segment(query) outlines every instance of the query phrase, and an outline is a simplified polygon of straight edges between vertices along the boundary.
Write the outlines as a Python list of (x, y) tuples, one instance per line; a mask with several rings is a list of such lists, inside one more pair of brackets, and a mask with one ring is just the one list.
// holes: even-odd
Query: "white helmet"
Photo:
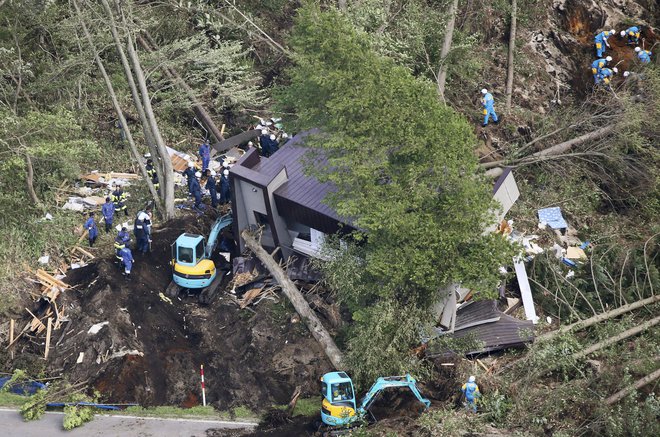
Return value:
[(476, 380), (475, 376), (470, 376), (468, 380), (468, 382), (475, 382)]
[(613, 29), (611, 29), (609, 33), (611, 35), (613, 35), (617, 32)]
[(143, 155), (145, 159), (146, 158), (150, 158), (151, 156), (152, 155), (148, 152)]
[(286, 133), (283, 133), (282, 136), (283, 139), (286, 139), (290, 136)]
[(620, 36), (623, 37), (626, 35), (625, 29), (624, 31), (623, 29), (620, 33)]
[(611, 62), (612, 61), (612, 57), (611, 56), (607, 56), (606, 59), (607, 62)]
[(194, 163), (192, 161), (188, 161), (188, 166), (189, 168), (193, 168), (194, 167)]
[(195, 177), (200, 178), (201, 178), (202, 175), (201, 172), (197, 171), (195, 174)]
[(266, 129), (262, 129), (261, 133), (262, 135), (266, 135), (268, 134), (268, 130)]
[(229, 163), (225, 160), (223, 160), (222, 164), (223, 168), (229, 168)]
[(486, 88), (485, 88), (481, 90), (481, 93), (485, 95), (488, 92)]
[(254, 145), (252, 141), (250, 141), (246, 144), (250, 147), (253, 147)]
[(224, 176), (228, 176), (229, 174), (229, 170), (224, 170), (223, 173)]
[(216, 176), (216, 172), (212, 170), (210, 172), (211, 177), (212, 176)]
[(630, 74), (630, 72), (629, 71), (625, 71), (623, 74), (624, 77), (628, 77)]
[(618, 73), (618, 71), (617, 67), (613, 67), (613, 69), (612, 69), (614, 73)]
[(635, 47), (635, 52), (640, 52), (641, 50), (641, 48), (639, 47)]
[(270, 135), (270, 140), (275, 140), (276, 138), (277, 137), (273, 134)]

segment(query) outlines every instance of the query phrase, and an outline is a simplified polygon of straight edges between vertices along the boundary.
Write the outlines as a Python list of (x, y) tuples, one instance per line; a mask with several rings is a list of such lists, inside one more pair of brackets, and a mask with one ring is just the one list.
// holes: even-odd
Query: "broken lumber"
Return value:
[(640, 325), (624, 331), (617, 335), (595, 344), (582, 351), (573, 354), (573, 358), (578, 359), (582, 358), (590, 354), (630, 337), (638, 334), (660, 323), (660, 316), (645, 322)]
[(47, 359), (49, 354), (49, 350), (51, 338), (52, 328), (52, 317), (49, 317), (47, 321), (47, 331), (45, 344), (45, 348), (44, 359)]
[(615, 309), (575, 323), (562, 327), (557, 330), (543, 334), (537, 337), (537, 340), (548, 340), (564, 333), (576, 330), (580, 330), (598, 323), (645, 306), (653, 304), (660, 301), (660, 295), (655, 295), (650, 297)]
[(605, 400), (605, 404), (609, 406), (614, 404), (627, 396), (631, 391), (637, 390), (654, 381), (660, 378), (660, 369), (657, 370), (635, 382), (634, 384), (619, 391)]
[(273, 276), (273, 277), (281, 287), (284, 294), (290, 301), (296, 311), (305, 322), (312, 335), (319, 343), (323, 348), (328, 358), (336, 369), (342, 369), (343, 355), (336, 345), (333, 339), (324, 327), (294, 283), (288, 277), (286, 273), (276, 261), (265, 251), (261, 245), (247, 230), (243, 230), (241, 236), (244, 240), (247, 246), (254, 253)]

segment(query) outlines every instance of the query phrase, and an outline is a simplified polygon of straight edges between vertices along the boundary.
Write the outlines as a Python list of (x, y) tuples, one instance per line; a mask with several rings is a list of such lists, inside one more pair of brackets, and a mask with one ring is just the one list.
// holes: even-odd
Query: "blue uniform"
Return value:
[(134, 259), (131, 250), (127, 247), (125, 247), (119, 251), (120, 254), (124, 268), (124, 274), (126, 275), (130, 275), (132, 267), (133, 262), (134, 264)]
[(86, 221), (84, 225), (85, 229), (88, 231), (89, 243), (90, 247), (93, 246), (98, 234), (98, 230), (94, 217), (89, 217)]
[(151, 226), (151, 222), (149, 216), (145, 212), (141, 211), (137, 214), (134, 226), (134, 232), (136, 239), (137, 252), (138, 251), (145, 254), (149, 251), (149, 246)]
[(607, 60), (603, 58), (602, 59), (598, 59), (591, 64), (592, 69), (592, 73), (594, 77), (595, 83), (598, 83), (598, 77), (597, 79), (598, 73), (599, 75), (601, 71), (607, 64)]
[(221, 188), (220, 193), (221, 194), (220, 201), (221, 204), (225, 204), (231, 201), (231, 191), (230, 186), (229, 179), (227, 176), (223, 175), (220, 180), (220, 184)]
[(211, 199), (211, 204), (214, 209), (218, 204), (217, 192), (216, 185), (216, 181), (214, 177), (210, 175), (209, 175), (205, 186), (207, 190), (209, 190), (210, 195)]
[(122, 257), (120, 253), (122, 249), (126, 247), (127, 243), (131, 240), (128, 231), (121, 230), (115, 239), (114, 245), (116, 252), (116, 257), (120, 260), (122, 260)]
[(605, 52), (605, 48), (607, 44), (607, 38), (612, 34), (608, 31), (604, 31), (602, 32), (601, 32), (595, 36), (595, 45), (598, 59), (599, 58), (601, 58)]
[(203, 209), (202, 204), (201, 186), (199, 182), (196, 177), (192, 177), (191, 188), (191, 192), (195, 200), (194, 207), (197, 209)]
[(202, 160), (202, 173), (205, 172), (209, 165), (210, 159), (210, 148), (209, 144), (205, 143), (204, 143), (200, 146), (199, 151), (199, 153)]
[(463, 385), (461, 390), (465, 396), (467, 402), (467, 406), (472, 409), (472, 411), (476, 413), (477, 409), (476, 403), (476, 399), (481, 396), (478, 385), (474, 382), (468, 382)]
[(613, 70), (612, 70), (608, 68), (603, 68), (599, 74), (597, 76), (596, 80), (596, 84), (602, 84), (608, 86), (609, 86), (611, 79), (610, 79), (614, 74)]
[(638, 53), (638, 57), (641, 62), (646, 64), (651, 62), (651, 58), (652, 52), (645, 50), (640, 50)]
[(490, 117), (491, 117), (496, 124), (498, 122), (498, 118), (496, 113), (494, 109), (494, 99), (491, 93), (486, 93), (482, 99), (482, 103), (484, 116), (484, 120), (483, 125), (487, 125)]
[(195, 172), (194, 168), (190, 167), (188, 167), (183, 173), (184, 176), (186, 176), (187, 183), (188, 189), (189, 194), (192, 193), (191, 187), (192, 183), (192, 180), (195, 179)]
[(641, 35), (641, 30), (638, 26), (633, 26), (625, 30), (628, 39), (628, 43), (632, 43), (637, 44), (638, 41)]
[(105, 229), (106, 233), (109, 232), (112, 227), (115, 210), (113, 202), (105, 202), (102, 207), (102, 214), (104, 218), (105, 224)]

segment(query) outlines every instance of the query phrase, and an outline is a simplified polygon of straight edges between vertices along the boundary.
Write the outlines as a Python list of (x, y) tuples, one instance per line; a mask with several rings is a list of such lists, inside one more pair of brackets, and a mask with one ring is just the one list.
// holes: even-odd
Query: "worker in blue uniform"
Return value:
[(115, 210), (114, 205), (111, 200), (110, 197), (106, 197), (105, 202), (102, 207), (102, 214), (104, 218), (105, 226), (105, 232), (108, 233), (112, 228)]
[(596, 84), (601, 85), (605, 85), (603, 86), (609, 87), (611, 80), (614, 75), (614, 74), (618, 73), (618, 70), (615, 66), (613, 69), (605, 68), (601, 69), (601, 72), (598, 74)]
[(192, 161), (189, 161), (186, 170), (184, 170), (183, 174), (186, 178), (188, 190), (188, 194), (192, 194), (192, 192), (191, 187), (193, 182), (192, 182), (195, 177), (195, 173), (194, 164)]
[(147, 159), (147, 160), (145, 168), (148, 176), (150, 178), (153, 185), (156, 191), (160, 190), (159, 189), (159, 181), (157, 172), (153, 163), (153, 160), (151, 158)]
[(132, 266), (135, 261), (132, 255), (130, 248), (124, 246), (119, 253), (121, 257), (122, 263), (124, 268), (123, 275), (130, 279), (131, 269), (132, 271)]
[(203, 210), (204, 208), (202, 201), (201, 186), (199, 180), (201, 177), (201, 172), (196, 172), (192, 180), (191, 189), (191, 193), (195, 199), (194, 208), (198, 210)]
[(94, 213), (92, 210), (89, 215), (83, 227), (88, 231), (89, 246), (92, 247), (97, 239), (98, 233), (98, 229), (94, 217)]
[(279, 143), (276, 138), (276, 135), (272, 134), (269, 136), (270, 144), (270, 155), (274, 154), (275, 152), (279, 150)]
[(481, 395), (478, 385), (476, 384), (476, 380), (475, 376), (470, 376), (467, 382), (462, 386), (461, 390), (465, 396), (466, 402), (466, 408), (471, 409), (475, 414), (477, 411), (477, 400)]
[(652, 52), (650, 51), (641, 49), (641, 47), (636, 47), (635, 50), (639, 59), (641, 62), (646, 64), (651, 62), (651, 58)]
[(499, 123), (497, 115), (494, 109), (494, 99), (491, 93), (489, 93), (485, 88), (481, 90), (482, 97), (481, 102), (483, 107), (484, 121), (482, 125), (484, 127), (488, 125), (489, 118), (493, 117), (492, 118), (495, 124)]
[(633, 26), (623, 31), (620, 32), (621, 37), (623, 37), (627, 36), (627, 43), (632, 45), (636, 45), (638, 42), (641, 35), (641, 31), (640, 27), (636, 26)]
[(603, 68), (607, 66), (608, 63), (612, 61), (612, 56), (608, 56), (605, 58), (598, 59), (593, 62), (591, 66), (594, 79), (595, 83), (598, 83), (598, 79), (597, 77), (600, 73)]
[(231, 201), (231, 189), (229, 179), (229, 170), (225, 169), (220, 179), (220, 187), (221, 185), (220, 194), (221, 194), (220, 199), (220, 203), (223, 205)]
[(123, 192), (123, 189), (119, 184), (111, 194), (111, 199), (114, 204), (115, 212), (119, 213), (124, 210), (125, 215), (128, 216), (127, 208), (125, 203), (127, 198), (127, 194)]
[(114, 243), (114, 247), (116, 251), (116, 257), (120, 263), (122, 261), (122, 257), (120, 252), (123, 248), (127, 246), (130, 241), (130, 235), (126, 227), (122, 227), (115, 239)]
[(597, 58), (601, 58), (605, 52), (605, 47), (610, 48), (610, 46), (607, 40), (610, 36), (612, 36), (617, 32), (613, 29), (609, 31), (605, 31), (598, 33), (595, 37), (595, 45), (597, 56)]
[(271, 142), (268, 130), (264, 128), (261, 132), (261, 136), (259, 138), (259, 143), (261, 147), (261, 155), (265, 157), (267, 157), (271, 155)]
[(216, 186), (217, 182), (215, 177), (217, 173), (213, 170), (207, 169), (206, 173), (207, 179), (205, 187), (209, 192), (211, 199), (211, 207), (216, 208), (218, 204), (217, 190)]
[(202, 162), (202, 173), (204, 173), (208, 167), (210, 162), (210, 148), (209, 143), (205, 141), (199, 148), (199, 154), (201, 158)]
[(151, 239), (151, 208), (149, 207), (144, 211), (138, 211), (134, 225), (134, 232), (136, 239), (136, 248), (138, 252), (145, 254), (149, 252)]

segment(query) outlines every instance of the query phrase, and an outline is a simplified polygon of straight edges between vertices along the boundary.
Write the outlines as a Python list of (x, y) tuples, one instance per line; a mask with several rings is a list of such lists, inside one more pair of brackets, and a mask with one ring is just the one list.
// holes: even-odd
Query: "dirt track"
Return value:
[[(64, 373), (72, 381), (89, 380), (107, 402), (134, 402), (144, 405), (178, 405), (187, 407), (201, 404), (199, 366), (204, 363), (208, 402), (220, 409), (226, 409), (241, 405), (256, 410), (263, 410), (274, 404), (287, 403), (297, 384), (303, 386), (303, 396), (316, 394), (318, 377), (331, 368), (321, 349), (301, 324), (289, 322), (294, 310), (285, 302), (262, 302), (252, 310), (240, 310), (227, 293), (220, 292), (209, 306), (201, 307), (194, 296), (176, 298), (171, 305), (158, 297), (170, 281), (168, 261), (171, 242), (184, 230), (205, 232), (208, 222), (189, 216), (170, 223), (164, 230), (155, 232), (152, 253), (146, 256), (137, 256), (131, 280), (124, 279), (112, 259), (100, 260), (96, 263), (70, 272), (66, 281), (77, 288), (64, 294), (60, 303), (65, 306), (71, 322), (62, 341), (52, 352), (49, 370), (56, 374)], [(96, 335), (86, 333), (91, 325), (106, 321), (110, 322)], [(122, 350), (137, 351), (143, 353), (110, 358)], [(75, 364), (80, 352), (84, 352), (83, 363)]]

